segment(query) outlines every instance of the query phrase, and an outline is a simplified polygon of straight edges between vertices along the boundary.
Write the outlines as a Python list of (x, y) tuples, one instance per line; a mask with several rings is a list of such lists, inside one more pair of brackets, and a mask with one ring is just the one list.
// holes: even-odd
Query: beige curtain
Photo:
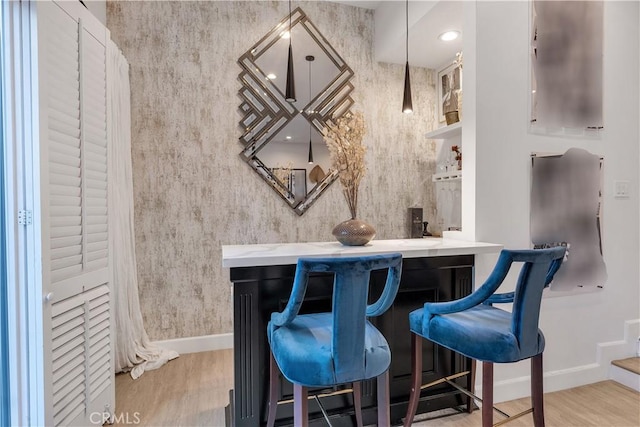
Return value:
[(109, 206), (113, 278), (112, 285), (115, 309), (115, 372), (130, 372), (135, 380), (147, 370), (156, 369), (178, 356), (177, 352), (164, 349), (151, 343), (144, 328), (139, 302), (135, 248), (133, 189), (131, 154), (131, 129), (129, 70), (129, 64), (115, 43), (109, 40), (107, 52), (108, 127), (110, 158)]

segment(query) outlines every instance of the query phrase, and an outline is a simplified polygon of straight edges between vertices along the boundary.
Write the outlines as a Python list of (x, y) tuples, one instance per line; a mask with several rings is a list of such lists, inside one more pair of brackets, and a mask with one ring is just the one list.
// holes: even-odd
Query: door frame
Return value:
[[(40, 220), (39, 205), (40, 193), (38, 125), (39, 106), (37, 100), (38, 87), (37, 66), (35, 2), (28, 1), (0, 3), (2, 25), (0, 67), (2, 94), (2, 183), (2, 203), (5, 210), (4, 221), (1, 226), (4, 231), (2, 260), (5, 264), (6, 296), (6, 347), (7, 359), (9, 402), (8, 411), (9, 425), (44, 425), (44, 402), (42, 297), (41, 261)], [(19, 225), (19, 210), (30, 214), (30, 219)]]

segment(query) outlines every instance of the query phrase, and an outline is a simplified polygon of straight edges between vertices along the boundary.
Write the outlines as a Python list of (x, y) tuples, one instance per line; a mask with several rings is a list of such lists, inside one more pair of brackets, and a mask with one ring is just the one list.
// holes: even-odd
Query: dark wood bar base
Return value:
[[(230, 394), (228, 426), (260, 426), (266, 424), (268, 411), (269, 375), (269, 351), (266, 333), (266, 328), (272, 312), (281, 311), (288, 301), (296, 265), (267, 266), (230, 268), (230, 276), (233, 283), (234, 319), (234, 389)], [(392, 424), (399, 424), (406, 413), (411, 387), (411, 335), (409, 331), (409, 313), (427, 302), (446, 301), (463, 297), (473, 290), (474, 254), (440, 257), (404, 258), (399, 292), (392, 307), (382, 316), (370, 320), (384, 334), (391, 348), (392, 360), (389, 375), (390, 412)], [(426, 340), (422, 350), (423, 367), (422, 378), (423, 384), (460, 372), (471, 369), (472, 361)], [(423, 390), (417, 414), (467, 405), (467, 397), (450, 385), (445, 383)], [(301, 313), (331, 311), (332, 276), (325, 274), (311, 276)], [(343, 393), (322, 398), (322, 403), (334, 426), (356, 426), (352, 393)], [(376, 380), (362, 381), (362, 411), (364, 425), (377, 424), (376, 394)], [(278, 404), (275, 426), (293, 426), (293, 403)], [(370, 301), (375, 301), (384, 287), (386, 272), (373, 272), (371, 279)], [(326, 425), (315, 399), (309, 399), (309, 426)], [(280, 400), (292, 399), (293, 385), (281, 377)], [(456, 384), (468, 389), (470, 385), (468, 379), (460, 378)], [(319, 391), (311, 389), (310, 395)]]

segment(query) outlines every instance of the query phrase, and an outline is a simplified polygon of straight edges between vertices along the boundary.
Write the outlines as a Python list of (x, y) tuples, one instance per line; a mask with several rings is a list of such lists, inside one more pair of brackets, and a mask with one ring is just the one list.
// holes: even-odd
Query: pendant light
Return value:
[(409, 30), (408, 21), (408, 0), (406, 0), (406, 57), (405, 74), (404, 89), (403, 104), (402, 109), (403, 113), (412, 113), (413, 111), (411, 95), (410, 75), (409, 71), (408, 54), (408, 34)]
[(292, 48), (292, 29), (291, 24), (292, 20), (291, 9), (291, 0), (289, 0), (289, 38), (288, 59), (286, 83), (285, 97), (286, 101), (291, 103), (296, 102), (295, 86), (294, 77), (294, 68)]
[[(314, 163), (311, 137), (312, 133), (312, 120), (309, 116), (309, 137), (308, 160), (308, 164), (313, 164)], [(309, 55), (305, 57), (309, 64), (309, 103), (311, 103), (311, 93), (312, 95), (311, 86), (311, 62), (315, 60), (315, 56)]]

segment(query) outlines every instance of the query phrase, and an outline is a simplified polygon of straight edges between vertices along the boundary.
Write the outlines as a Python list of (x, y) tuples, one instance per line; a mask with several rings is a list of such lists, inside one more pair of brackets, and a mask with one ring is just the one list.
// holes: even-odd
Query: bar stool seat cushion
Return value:
[(544, 351), (545, 341), (542, 331), (538, 328), (537, 345), (525, 351), (521, 346), (512, 330), (512, 314), (503, 310), (487, 305), (481, 304), (464, 311), (434, 316), (429, 314), (425, 317), (423, 308), (411, 312), (409, 318), (411, 331), (436, 343), (476, 360), (498, 363), (505, 363), (514, 362), (532, 357)]
[[(391, 359), (391, 352), (388, 344), (384, 337), (369, 321), (365, 321), (364, 352), (363, 364), (344, 372), (336, 372), (331, 348), (333, 338), (333, 317), (332, 313), (297, 315), (293, 321), (285, 326), (274, 328), (270, 321), (268, 328), (268, 340), (277, 364), (285, 378), (291, 382), (304, 385), (308, 387), (322, 387), (377, 377), (388, 369)], [(349, 330), (341, 330), (340, 339), (347, 343), (355, 338), (349, 335)]]

